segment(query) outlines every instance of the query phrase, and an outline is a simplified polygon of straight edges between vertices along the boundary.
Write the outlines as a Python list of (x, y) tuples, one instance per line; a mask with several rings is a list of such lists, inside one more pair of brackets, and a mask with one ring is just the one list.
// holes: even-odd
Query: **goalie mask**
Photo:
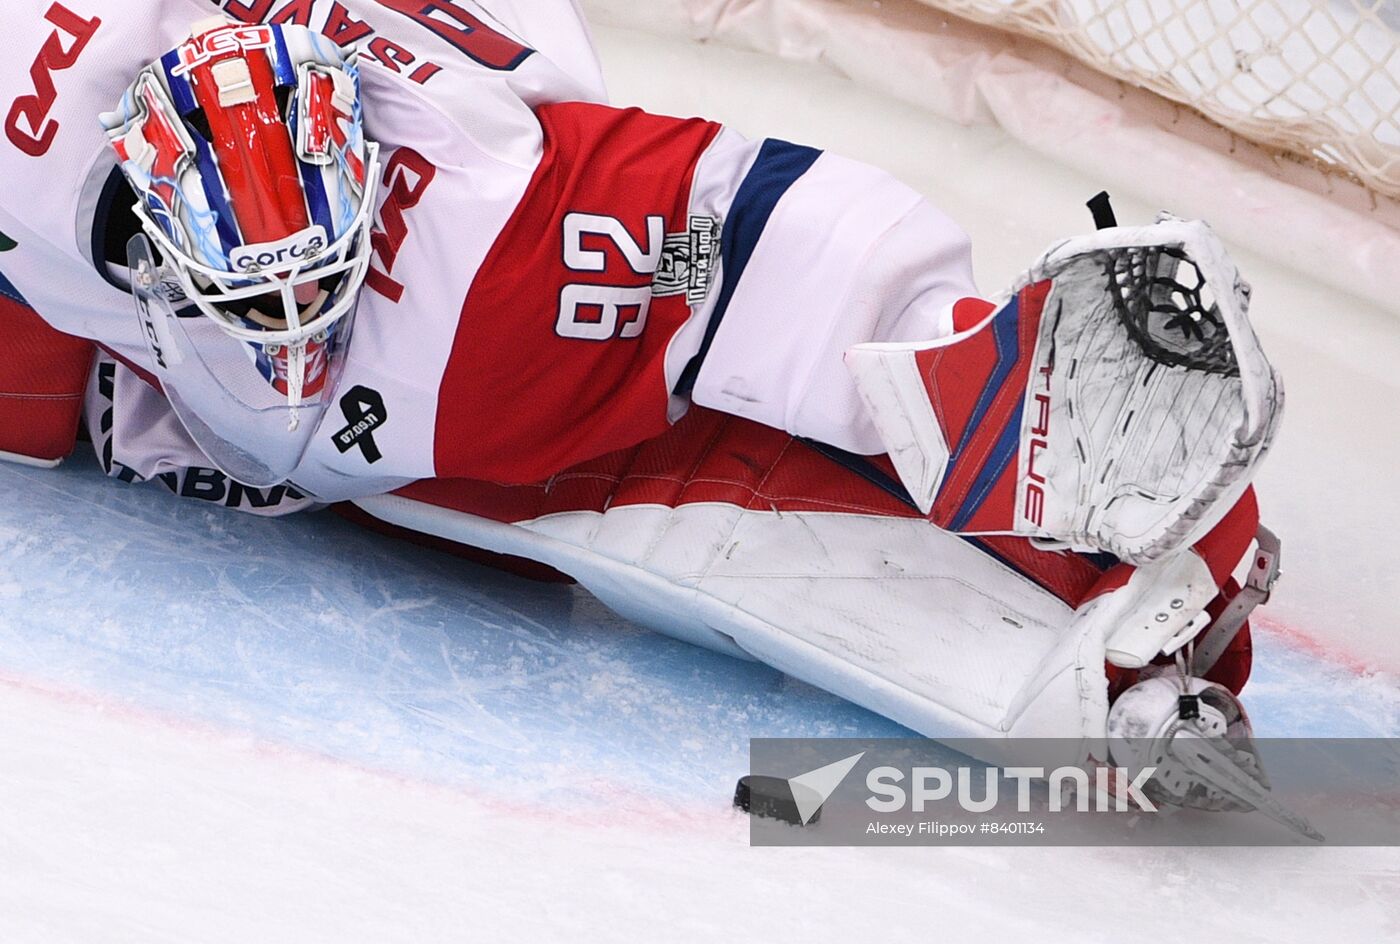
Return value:
[[(115, 112), (101, 117), (124, 173), (138, 197), (135, 211), (160, 260), (140, 236), (132, 243), (130, 261), (143, 330), (168, 396), (196, 441), (224, 471), (245, 484), (264, 486), (296, 465), (332, 393), (370, 257), (370, 232), (378, 171), (376, 146), (365, 140), (356, 60), (320, 34), (296, 25), (242, 25), (218, 17), (195, 24), (190, 39), (139, 73)], [(204, 318), (177, 317), (174, 310), (188, 300)], [(280, 412), (280, 429), (272, 433), (271, 413)]]

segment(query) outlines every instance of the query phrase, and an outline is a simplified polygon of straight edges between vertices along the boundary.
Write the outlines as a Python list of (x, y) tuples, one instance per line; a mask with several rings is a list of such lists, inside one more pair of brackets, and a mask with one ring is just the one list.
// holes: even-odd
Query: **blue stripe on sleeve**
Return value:
[(807, 172), (821, 155), (819, 150), (770, 138), (764, 142), (753, 166), (738, 190), (724, 225), (721, 239), (722, 283), (720, 294), (699, 350), (686, 367), (674, 392), (685, 396), (690, 393), (735, 291), (778, 203), (798, 179)]
[(8, 299), (26, 307), (29, 307), (28, 303), (22, 295), (13, 284), (5, 277), (3, 273), (0, 273), (0, 296)]

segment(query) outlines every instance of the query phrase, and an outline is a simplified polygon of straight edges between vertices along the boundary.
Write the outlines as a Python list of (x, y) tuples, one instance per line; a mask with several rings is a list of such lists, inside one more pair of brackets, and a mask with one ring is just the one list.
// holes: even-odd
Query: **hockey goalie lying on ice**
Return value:
[[(749, 140), (719, 125), (608, 108), (584, 24), (565, 0), (480, 7), (468, 0), (207, 3), (202, 0), (16, 0), (9, 11), (5, 99), (14, 98), (0, 147), (4, 357), (0, 447), (15, 457), (54, 461), (71, 451), (81, 413), (106, 470), (124, 481), (158, 479), (178, 493), (269, 516), (331, 504), (373, 522), (544, 565), (573, 577), (629, 618), (690, 641), (771, 664), (934, 736), (984, 737), (989, 760), (1010, 735), (1075, 738), (1075, 762), (1106, 758), (1110, 731), (1155, 738), (1152, 755), (1114, 760), (1170, 768), (1161, 799), (1199, 806), (1262, 803), (1237, 694), (1250, 671), (1247, 617), (1275, 576), (1278, 546), (1260, 526), (1250, 481), (1278, 425), (1283, 393), (1247, 321), (1249, 289), (1207, 226), (1163, 216), (1154, 226), (1107, 229), (1055, 245), (994, 301), (978, 300), (965, 233), (911, 189), (872, 167), (779, 140)], [(1225, 771), (1199, 734), (1228, 734), (1245, 752)], [(1261, 534), (1247, 586), (1230, 579)]]

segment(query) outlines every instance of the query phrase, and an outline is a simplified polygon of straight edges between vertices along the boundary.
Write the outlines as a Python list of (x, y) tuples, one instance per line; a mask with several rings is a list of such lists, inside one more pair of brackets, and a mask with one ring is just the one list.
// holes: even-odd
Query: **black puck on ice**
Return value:
[[(789, 781), (783, 778), (755, 775), (740, 777), (735, 791), (734, 806), (751, 815), (774, 819), (798, 826), (804, 825), (801, 813), (795, 801)], [(821, 817), (818, 809), (806, 825), (814, 825)]]

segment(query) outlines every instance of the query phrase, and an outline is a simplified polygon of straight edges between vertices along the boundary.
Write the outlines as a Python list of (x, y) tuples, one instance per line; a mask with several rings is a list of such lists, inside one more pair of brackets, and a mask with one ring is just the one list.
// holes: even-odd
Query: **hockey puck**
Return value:
[(734, 798), (734, 806), (751, 815), (778, 820), (796, 826), (813, 825), (820, 820), (820, 808), (816, 811), (808, 822), (804, 824), (802, 815), (795, 800), (790, 782), (783, 778), (755, 775), (747, 775), (738, 780)]

